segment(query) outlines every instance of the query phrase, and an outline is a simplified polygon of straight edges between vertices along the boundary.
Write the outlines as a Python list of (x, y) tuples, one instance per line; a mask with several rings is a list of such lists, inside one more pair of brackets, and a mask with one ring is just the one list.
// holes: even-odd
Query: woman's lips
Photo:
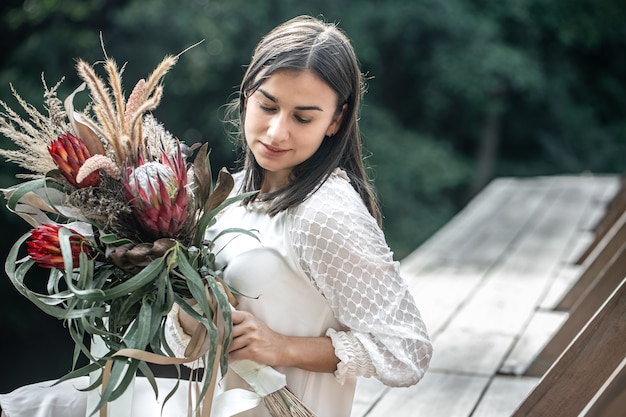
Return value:
[(266, 153), (270, 154), (271, 155), (281, 155), (283, 154), (288, 151), (286, 150), (274, 147), (270, 145), (263, 143), (261, 143)]

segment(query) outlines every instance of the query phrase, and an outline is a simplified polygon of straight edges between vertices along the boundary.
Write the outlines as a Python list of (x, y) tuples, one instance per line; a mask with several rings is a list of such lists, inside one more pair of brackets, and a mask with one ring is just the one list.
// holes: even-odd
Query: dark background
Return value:
[[(50, 86), (65, 76), (59, 95), (62, 99), (79, 84), (74, 72), (75, 57), (95, 62), (104, 57), (100, 44), (101, 32), (108, 55), (127, 65), (124, 75), (128, 92), (139, 78), (145, 77), (166, 54), (175, 54), (204, 38), (204, 42), (183, 55), (179, 63), (165, 78), (165, 98), (154, 114), (171, 132), (186, 142), (208, 142), (212, 149), (212, 165), (234, 168), (237, 155), (226, 136), (221, 119), (223, 106), (235, 92), (253, 48), (261, 36), (281, 22), (300, 14), (311, 14), (339, 24), (351, 37), (369, 84), (361, 116), (368, 164), (382, 200), (385, 232), (398, 260), (403, 258), (453, 216), (494, 177), (592, 173), (623, 173), (626, 153), (626, 3), (622, 0), (388, 0), (382, 1), (286, 0), (261, 1), (227, 0), (32, 0), (24, 1), (4, 0), (0, 6), (0, 99), (16, 110), (18, 106), (9, 89), (10, 82), (28, 102), (42, 109), (41, 73)], [(5, 275), (0, 280), (0, 315), (3, 367), (0, 377), (0, 393), (23, 384), (62, 375), (70, 369), (72, 344), (62, 323), (43, 314), (16, 292)], [(0, 213), (4, 231), (0, 252), (3, 260), (17, 237), (29, 229), (26, 224), (3, 208)], [(0, 188), (15, 184), (16, 167), (3, 161), (0, 166)], [(1, 138), (3, 148), (11, 148), (10, 140)]]

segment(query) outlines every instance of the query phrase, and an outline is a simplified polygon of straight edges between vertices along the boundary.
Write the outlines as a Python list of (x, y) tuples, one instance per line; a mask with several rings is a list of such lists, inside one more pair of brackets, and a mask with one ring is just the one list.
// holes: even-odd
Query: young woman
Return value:
[[(234, 330), (229, 355), (231, 363), (244, 359), (271, 366), (286, 375), (287, 387), (320, 417), (350, 417), (357, 377), (374, 377), (391, 386), (410, 386), (421, 379), (429, 364), (432, 348), (424, 323), (383, 235), (378, 204), (363, 167), (358, 117), (362, 88), (361, 72), (349, 39), (335, 26), (310, 17), (298, 17), (278, 26), (259, 42), (244, 76), (238, 99), (232, 106), (245, 156), (244, 170), (236, 175), (236, 192), (261, 191), (255, 197), (226, 209), (208, 231), (211, 240), (223, 228), (234, 227), (258, 230), (259, 241), (247, 235), (227, 236), (216, 240), (217, 263), (224, 268), (224, 280), (242, 295), (233, 314)], [(187, 342), (197, 323), (182, 311), (171, 312), (166, 331), (175, 350), (182, 356)], [(243, 382), (229, 370), (225, 388), (244, 386)], [(247, 412), (246, 416), (268, 416), (268, 412), (261, 405)]]
[[(260, 190), (260, 194), (241, 205), (232, 206), (221, 214), (213, 230), (236, 227), (259, 230), (260, 242), (248, 236), (228, 237), (217, 241), (218, 263), (225, 267), (225, 280), (246, 297), (240, 297), (238, 311), (233, 312), (234, 337), (230, 350), (230, 360), (249, 359), (272, 366), (287, 376), (287, 386), (319, 416), (349, 417), (357, 376), (374, 377), (391, 386), (407, 386), (417, 383), (424, 374), (431, 358), (431, 343), (419, 312), (379, 227), (380, 215), (377, 202), (363, 167), (358, 118), (362, 81), (358, 63), (348, 38), (335, 26), (310, 17), (297, 17), (277, 27), (260, 41), (244, 76), (235, 108), (238, 114), (241, 144), (245, 153), (244, 170), (236, 176), (239, 191)], [(181, 316), (182, 332), (191, 333), (196, 324)]]

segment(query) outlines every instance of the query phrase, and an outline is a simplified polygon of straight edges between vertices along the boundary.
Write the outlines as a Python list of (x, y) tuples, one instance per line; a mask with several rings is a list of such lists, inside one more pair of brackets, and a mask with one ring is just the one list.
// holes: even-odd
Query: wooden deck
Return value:
[(582, 175), (526, 178), (503, 178), (495, 180), (442, 229), (401, 262), (403, 273), (408, 281), (434, 342), (434, 353), (429, 372), (418, 385), (408, 388), (386, 388), (373, 379), (360, 379), (351, 417), (509, 417), (539, 381), (540, 377), (526, 377), (521, 374), (567, 316), (566, 312), (553, 310), (560, 298), (580, 275), (582, 267), (575, 262), (593, 238), (592, 230), (619, 188), (619, 176)]

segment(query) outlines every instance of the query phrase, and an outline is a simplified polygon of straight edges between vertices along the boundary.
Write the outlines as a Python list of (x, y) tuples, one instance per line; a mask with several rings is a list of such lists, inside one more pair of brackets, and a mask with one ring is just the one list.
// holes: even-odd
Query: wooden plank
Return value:
[[(582, 255), (589, 247), (593, 242), (596, 236), (594, 229), (598, 222), (606, 212), (606, 206), (615, 194), (619, 186), (619, 181), (617, 177), (613, 176), (602, 176), (598, 177), (585, 178), (585, 183), (588, 190), (587, 204), (581, 217), (578, 227), (578, 232), (568, 246), (571, 247), (562, 260), (567, 263), (579, 264)], [(581, 204), (585, 202), (581, 199)]]
[(624, 250), (624, 242), (626, 242), (626, 211), (615, 222), (609, 231), (607, 231), (599, 242), (587, 256), (583, 265), (584, 271), (579, 278), (556, 305), (555, 309), (567, 311), (571, 309), (577, 303), (592, 284), (606, 269), (613, 262), (620, 251)]
[(569, 264), (575, 264), (579, 265), (578, 261), (583, 253), (588, 249), (589, 245), (594, 241), (595, 235), (591, 231), (579, 228), (577, 234), (573, 237), (572, 241), (569, 245), (569, 249), (564, 255), (563, 262)]
[[(510, 195), (514, 190), (513, 185), (518, 183), (512, 178), (499, 178), (494, 180), (489, 184), (461, 210), (444, 226), (430, 238), (420, 246), (419, 250), (426, 250), (430, 252), (447, 254), (450, 242), (454, 242), (455, 246), (460, 241), (464, 240), (463, 236), (470, 234), (475, 233), (476, 227), (480, 227), (492, 214), (497, 212), (502, 204), (509, 199)], [(408, 264), (412, 261), (410, 256), (402, 261)]]
[[(515, 342), (530, 320), (547, 289), (552, 275), (560, 263), (560, 257), (577, 226), (582, 212), (582, 206), (576, 203), (588, 190), (585, 186), (571, 180), (555, 182), (547, 195), (542, 189), (543, 208), (531, 216), (524, 227), (520, 227), (514, 243), (507, 250), (506, 254), (488, 272), (467, 301), (461, 306), (435, 340), (435, 352), (431, 366), (436, 369), (483, 374), (493, 374), (499, 369)], [(508, 219), (509, 223), (514, 222), (514, 216)]]
[(541, 178), (533, 180), (522, 180), (508, 191), (509, 195), (507, 201), (503, 202), (498, 211), (484, 219), (478, 230), (465, 236), (461, 246), (449, 247), (448, 249), (454, 261), (478, 263), (491, 265), (501, 260), (516, 244), (520, 236), (525, 234), (527, 229), (535, 220), (538, 210), (542, 210), (547, 200), (552, 198), (553, 192), (549, 179)]
[(593, 243), (596, 237), (595, 228), (600, 220), (606, 212), (606, 207), (617, 191), (619, 187), (619, 179), (615, 176), (600, 176), (585, 180), (588, 184), (590, 191), (590, 197), (584, 213), (578, 226), (578, 233), (570, 244), (571, 248), (562, 261), (568, 263), (579, 264), (583, 255)]
[[(587, 248), (594, 238), (592, 227), (604, 212), (606, 201), (611, 198), (617, 187), (618, 182), (616, 178), (612, 177), (598, 177), (593, 181), (587, 180), (588, 193), (589, 193), (587, 206), (582, 214), (581, 218), (572, 238), (568, 244), (564, 253), (561, 258), (562, 263), (545, 297), (541, 304), (541, 308), (555, 308), (570, 288), (575, 284), (582, 273), (582, 268), (578, 261), (581, 255)], [(579, 203), (583, 204), (584, 200)]]
[(533, 313), (549, 286), (550, 280), (560, 264), (560, 257), (565, 250), (567, 242), (574, 232), (581, 212), (580, 205), (573, 204), (581, 189), (575, 183), (553, 189), (553, 196), (545, 206), (541, 213), (535, 213), (532, 220), (517, 237), (515, 244), (489, 273), (480, 288), (459, 314), (454, 325), (463, 328), (479, 327), (481, 331), (489, 331), (515, 335), (521, 331)]
[(540, 308), (548, 310), (555, 310), (560, 311), (563, 309), (558, 309), (557, 307), (566, 294), (577, 283), (584, 271), (583, 266), (575, 263), (563, 263), (558, 266), (553, 278), (552, 278), (548, 289), (544, 295), (539, 306)]
[(459, 312), (451, 321), (448, 329), (464, 329), (482, 334), (487, 333), (497, 333), (513, 337), (520, 333), (535, 310), (545, 284), (545, 277), (529, 275), (520, 272), (499, 270), (492, 276), (490, 275), (480, 288), (468, 302), (462, 306)]
[(593, 231), (594, 235), (597, 231), (598, 226), (602, 219), (606, 214), (608, 208), (619, 192), (622, 180), (620, 176), (616, 175), (601, 175), (599, 176), (594, 176), (595, 183), (591, 185), (596, 191), (594, 197), (591, 201), (591, 209), (589, 215), (584, 217), (584, 221), (581, 225), (581, 230)]
[(581, 417), (606, 417), (623, 415), (626, 408), (626, 357), (620, 364), (594, 397), (587, 405), (580, 414)]
[[(512, 178), (499, 178), (494, 180), (450, 221), (429, 239), (402, 261), (404, 268), (412, 274), (416, 274), (434, 264), (453, 263), (492, 264), (507, 250), (508, 246), (526, 224), (527, 220), (533, 216), (536, 210), (540, 208), (544, 198), (556, 188), (574, 184), (579, 188), (579, 195), (575, 196), (577, 211), (599, 199), (598, 194), (616, 180), (612, 177), (566, 176), (558, 177)], [(599, 208), (591, 208), (590, 213), (596, 212)]]
[(364, 417), (390, 388), (386, 386), (379, 381), (373, 378), (360, 378), (357, 382), (357, 386), (351, 414), (351, 417)]
[(626, 209), (626, 179), (621, 179), (617, 188), (610, 201), (606, 205), (605, 213), (599, 218), (597, 223), (593, 227), (595, 233), (597, 237), (589, 246), (589, 247), (581, 256), (578, 261), (578, 263), (583, 263), (603, 238), (605, 234), (609, 231), (611, 227)]
[(563, 417), (577, 416), (585, 407), (624, 359), (626, 355), (626, 287), (625, 279), (582, 330), (548, 371), (526, 399), (513, 414), (512, 417), (542, 416)]
[(590, 178), (585, 176), (584, 181), (589, 189), (589, 197), (587, 205), (578, 225), (579, 232), (570, 244), (571, 249), (568, 254), (563, 258), (564, 262), (575, 264), (580, 264), (584, 253), (590, 248), (597, 236), (596, 229), (598, 224), (606, 213), (607, 206), (615, 196), (620, 186), (620, 179), (616, 176), (597, 176)]
[[(535, 223), (528, 226), (534, 229), (527, 231), (527, 236), (524, 240), (526, 247), (519, 250), (522, 255), (534, 256), (524, 260), (527, 261), (532, 259), (534, 264), (536, 255), (540, 255), (544, 259), (550, 261), (548, 256), (557, 256), (559, 261), (567, 258), (571, 243), (578, 234), (580, 221), (588, 212), (589, 202), (597, 192), (588, 183), (577, 178), (565, 177), (567, 178), (555, 178), (553, 181), (550, 199), (545, 201), (540, 210), (535, 216)], [(546, 257), (544, 251), (549, 250), (553, 252)], [(542, 265), (538, 265), (538, 269), (544, 268)]]
[(526, 328), (517, 340), (513, 349), (504, 362), (499, 370), (499, 374), (520, 376), (524, 373), (537, 354), (541, 349), (550, 339), (562, 324), (567, 317), (567, 313), (551, 311), (542, 311), (540, 310), (533, 315), (531, 320)]
[(429, 368), (434, 371), (474, 374), (488, 377), (494, 374), (500, 366), (503, 359), (511, 348), (514, 340), (514, 335), (495, 333), (473, 329), (447, 329), (436, 337), (433, 343), (434, 353)]
[(441, 266), (415, 277), (410, 277), (410, 289), (420, 310), (423, 319), (426, 324), (430, 334), (434, 338), (457, 313), (460, 307), (470, 298), (482, 279), (486, 271), (486, 268), (479, 268), (455, 266)]
[(417, 385), (406, 388), (393, 388), (382, 398), (366, 416), (371, 417), (413, 417), (417, 416), (440, 417), (469, 417), (486, 386), (489, 381), (488, 377), (469, 375), (461, 375), (429, 371)]
[[(523, 180), (508, 178), (501, 178), (493, 181), (459, 213), (426, 242), (402, 261), (405, 270), (414, 275), (434, 264), (462, 264), (469, 261), (473, 264), (491, 264), (500, 257), (523, 226), (523, 218), (529, 217), (536, 210), (549, 186), (547, 180)], [(483, 250), (475, 251), (476, 245)]]
[(540, 378), (518, 377), (496, 376), (490, 383), (486, 392), (483, 396), (476, 410), (471, 417), (498, 417), (509, 416), (532, 390), (538, 382)]

